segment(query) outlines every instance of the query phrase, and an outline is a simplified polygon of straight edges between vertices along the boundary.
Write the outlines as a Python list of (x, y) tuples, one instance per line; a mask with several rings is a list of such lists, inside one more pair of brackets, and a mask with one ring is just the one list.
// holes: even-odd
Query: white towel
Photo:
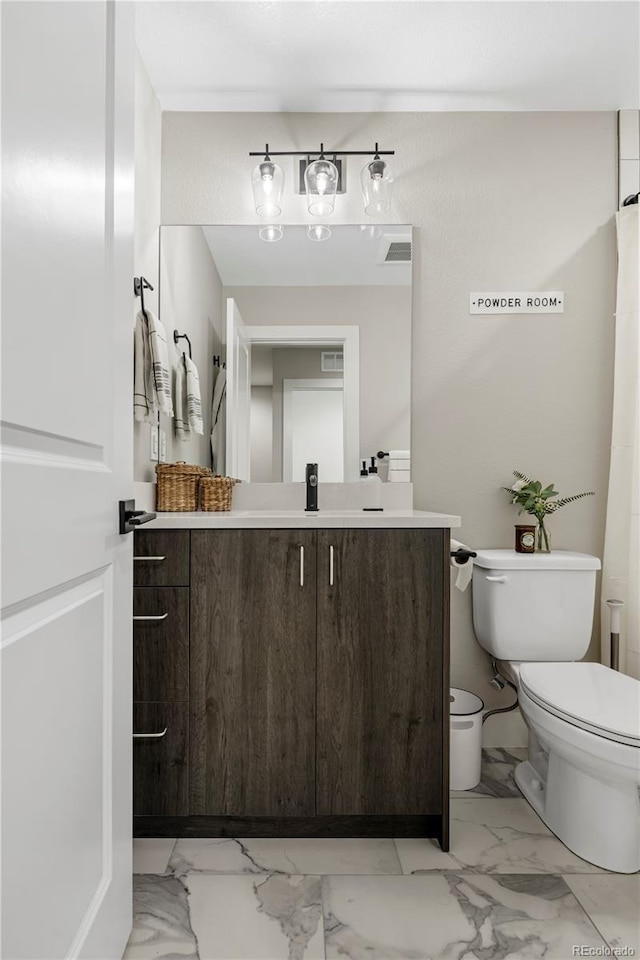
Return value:
[(134, 418), (141, 422), (156, 422), (158, 407), (155, 394), (147, 321), (140, 310), (136, 316), (134, 336)]
[(171, 383), (165, 329), (153, 312), (146, 310), (146, 319), (141, 310), (137, 313), (134, 340), (134, 416), (138, 421), (154, 421), (158, 411), (173, 418), (173, 408), (171, 390)]
[[(473, 558), (470, 557), (464, 564), (458, 564), (455, 559), (451, 556), (450, 561), (451, 568), (457, 572), (457, 576), (455, 582), (455, 587), (461, 591), (466, 590), (472, 580), (473, 568)], [(471, 548), (457, 540), (451, 539), (450, 544), (451, 551), (455, 551), (459, 549), (470, 550)]]
[(164, 327), (157, 317), (152, 312), (147, 310), (150, 348), (152, 364), (154, 387), (158, 409), (169, 417), (173, 417), (173, 408), (171, 388), (171, 381), (166, 334)]
[(219, 371), (214, 384), (212, 403), (211, 434), (212, 466), (215, 473), (223, 475), (225, 471), (225, 445), (226, 441), (225, 424), (226, 404), (225, 400), (226, 394), (226, 371), (223, 367)]
[(192, 433), (203, 436), (204, 431), (201, 404), (199, 377), (196, 365), (191, 358), (184, 353), (176, 368), (176, 436), (181, 440), (187, 441)]
[(186, 388), (188, 419), (189, 425), (192, 431), (198, 435), (203, 435), (204, 430), (201, 403), (201, 399), (198, 370), (192, 359), (185, 354), (183, 357), (186, 368)]
[(190, 429), (188, 413), (186, 375), (186, 368), (182, 358), (180, 358), (175, 369), (175, 432), (177, 440), (186, 441), (190, 439)]

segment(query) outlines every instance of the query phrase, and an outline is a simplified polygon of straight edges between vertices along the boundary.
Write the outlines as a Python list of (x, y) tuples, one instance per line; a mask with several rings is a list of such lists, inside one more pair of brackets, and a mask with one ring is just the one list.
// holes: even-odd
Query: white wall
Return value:
[[(159, 266), (159, 237), (161, 190), (161, 148), (162, 116), (159, 102), (152, 87), (142, 60), (136, 51), (135, 96), (135, 188), (134, 253), (134, 276), (143, 275), (154, 286), (154, 291), (145, 291), (145, 306), (158, 314)], [(150, 459), (150, 432), (158, 430), (155, 425), (134, 421), (134, 480), (139, 481), (155, 481), (155, 465)], [(140, 300), (136, 297), (134, 314), (140, 307)]]
[[(411, 288), (404, 286), (325, 286), (319, 287), (225, 287), (225, 295), (235, 298), (246, 324), (308, 324), (355, 325), (359, 327), (360, 374), (360, 458), (366, 458), (376, 454), (378, 450), (405, 449), (410, 447), (411, 419)], [(277, 397), (274, 392), (274, 417), (277, 413)], [(278, 461), (279, 451), (274, 451), (274, 468)]]
[(174, 329), (190, 338), (192, 350), (192, 358), (198, 369), (200, 386), (204, 431), (202, 436), (191, 433), (187, 441), (178, 440), (174, 431), (174, 422), (161, 415), (161, 428), (166, 431), (166, 462), (183, 461), (211, 466), (210, 442), (212, 397), (214, 378), (213, 355), (224, 356), (221, 340), (225, 317), (221, 282), (201, 227), (184, 227), (180, 229), (163, 229), (161, 239), (161, 288), (160, 319), (165, 327), (170, 345), (169, 351), (174, 380), (177, 365), (182, 362), (182, 354), (189, 351), (187, 341), (182, 339), (174, 346), (173, 339)]
[[(551, 519), (552, 546), (602, 554), (611, 418), (615, 245), (612, 218), (617, 206), (615, 113), (546, 113), (259, 114), (168, 113), (163, 116), (163, 223), (257, 223), (250, 192), (250, 150), (266, 140), (276, 149), (304, 149), (321, 141), (354, 150), (376, 141), (395, 151), (396, 192), (392, 222), (415, 225), (413, 308), (412, 417), (413, 478), (417, 507), (462, 515), (461, 538), (474, 545), (511, 547), (517, 515), (500, 489), (515, 467), (550, 483), (566, 494), (593, 489), (597, 496), (566, 507)], [(472, 635), (470, 594), (452, 596), (452, 683), (478, 692), (489, 705), (505, 704), (507, 698), (486, 685), (490, 665)], [(565, 290), (565, 315), (469, 317), (468, 295), (470, 290)], [(348, 165), (349, 193), (338, 198), (332, 222), (361, 223), (364, 217), (358, 183), (360, 162), (354, 157)], [(281, 222), (306, 223), (304, 199), (291, 192), (291, 162), (285, 160), (286, 194)]]

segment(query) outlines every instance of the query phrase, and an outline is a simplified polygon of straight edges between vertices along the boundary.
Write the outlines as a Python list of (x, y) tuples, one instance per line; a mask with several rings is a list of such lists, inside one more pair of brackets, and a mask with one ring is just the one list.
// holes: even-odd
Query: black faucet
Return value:
[(318, 512), (318, 463), (308, 463), (306, 466), (306, 512)]

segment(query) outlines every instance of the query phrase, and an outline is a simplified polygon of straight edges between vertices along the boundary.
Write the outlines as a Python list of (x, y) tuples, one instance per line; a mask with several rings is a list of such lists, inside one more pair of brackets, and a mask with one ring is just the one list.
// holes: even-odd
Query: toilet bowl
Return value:
[(640, 682), (600, 664), (579, 662), (589, 646), (595, 594), (595, 573), (600, 565), (597, 558), (558, 551), (551, 554), (520, 555), (508, 550), (478, 551), (473, 574), (474, 625), (479, 643), (498, 661), (499, 669), (517, 685), (521, 710), (529, 730), (529, 759), (516, 767), (515, 780), (522, 793), (548, 827), (578, 856), (604, 869), (631, 874), (640, 868)]
[(640, 868), (640, 683), (599, 664), (575, 662), (571, 663), (532, 663), (520, 665), (518, 689), (521, 711), (536, 741), (529, 760), (516, 767), (515, 779), (520, 790), (549, 828), (576, 854), (595, 865), (618, 872), (631, 873)]

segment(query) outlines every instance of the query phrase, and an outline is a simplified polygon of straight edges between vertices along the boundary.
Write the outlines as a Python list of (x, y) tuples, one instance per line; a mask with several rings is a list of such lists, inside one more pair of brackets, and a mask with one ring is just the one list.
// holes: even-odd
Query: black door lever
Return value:
[(119, 501), (119, 533), (124, 534), (132, 532), (135, 528), (156, 518), (156, 513), (152, 512), (146, 512), (142, 510), (135, 510), (135, 500)]

